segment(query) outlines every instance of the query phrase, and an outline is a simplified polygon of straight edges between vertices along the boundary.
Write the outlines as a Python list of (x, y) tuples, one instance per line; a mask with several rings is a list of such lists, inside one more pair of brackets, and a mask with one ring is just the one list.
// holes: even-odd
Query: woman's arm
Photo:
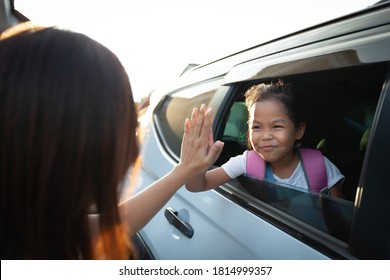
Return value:
[(166, 175), (139, 193), (133, 196), (119, 205), (123, 221), (127, 221), (130, 229), (130, 235), (133, 235), (149, 222), (154, 216), (168, 201), (177, 190), (186, 183), (188, 179), (201, 173), (205, 173), (208, 169), (216, 160), (222, 151), (223, 143), (219, 141), (212, 143), (210, 142), (211, 120), (211, 109), (206, 110), (206, 106), (202, 105), (200, 109), (194, 108), (191, 119), (186, 119), (185, 123), (180, 162)]

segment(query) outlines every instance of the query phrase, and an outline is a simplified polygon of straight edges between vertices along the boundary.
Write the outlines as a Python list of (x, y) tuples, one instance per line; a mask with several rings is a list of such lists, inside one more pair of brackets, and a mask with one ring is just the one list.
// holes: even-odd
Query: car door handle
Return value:
[(194, 231), (192, 227), (189, 223), (182, 221), (178, 216), (178, 211), (175, 210), (171, 208), (167, 208), (164, 213), (165, 216), (169, 223), (179, 230), (182, 234), (188, 238), (192, 238)]

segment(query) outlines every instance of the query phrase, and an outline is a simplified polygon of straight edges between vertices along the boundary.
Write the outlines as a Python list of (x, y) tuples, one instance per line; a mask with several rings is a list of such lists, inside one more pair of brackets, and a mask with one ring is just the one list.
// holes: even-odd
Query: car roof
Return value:
[(390, 24), (390, 1), (386, 0), (377, 3), (362, 10), (319, 24), (304, 29), (263, 43), (205, 64), (200, 65), (191, 69), (184, 73), (172, 88), (181, 88), (194, 83), (200, 82), (204, 80), (222, 76), (238, 65), (257, 59), (277, 54), (282, 52), (289, 51), (316, 43), (365, 30), (371, 29), (375, 27), (382, 26)]

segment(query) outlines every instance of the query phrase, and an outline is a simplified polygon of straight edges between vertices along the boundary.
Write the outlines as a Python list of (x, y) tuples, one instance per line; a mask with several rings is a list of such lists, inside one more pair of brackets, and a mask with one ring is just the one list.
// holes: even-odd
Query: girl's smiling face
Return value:
[(262, 156), (267, 161), (271, 163), (271, 165), (282, 163), (286, 163), (292, 160), (294, 155), (294, 150), (293, 150), (295, 142), (303, 137), (305, 129), (305, 124), (303, 123), (298, 127), (294, 124), (288, 115), (282, 103), (275, 99), (268, 99), (252, 105), (249, 111), (249, 136), (250, 142), (254, 150)]

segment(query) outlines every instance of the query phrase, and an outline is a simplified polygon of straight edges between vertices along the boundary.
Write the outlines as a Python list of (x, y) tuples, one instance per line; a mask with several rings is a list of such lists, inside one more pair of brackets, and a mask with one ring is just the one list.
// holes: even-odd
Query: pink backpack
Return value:
[[(321, 151), (314, 149), (301, 148), (299, 150), (301, 162), (309, 187), (312, 192), (318, 193), (327, 186), (327, 177), (325, 165), (323, 157)], [(266, 170), (266, 164), (264, 160), (258, 153), (251, 149), (248, 154), (246, 165), (246, 173), (251, 176), (259, 178), (264, 178)]]

